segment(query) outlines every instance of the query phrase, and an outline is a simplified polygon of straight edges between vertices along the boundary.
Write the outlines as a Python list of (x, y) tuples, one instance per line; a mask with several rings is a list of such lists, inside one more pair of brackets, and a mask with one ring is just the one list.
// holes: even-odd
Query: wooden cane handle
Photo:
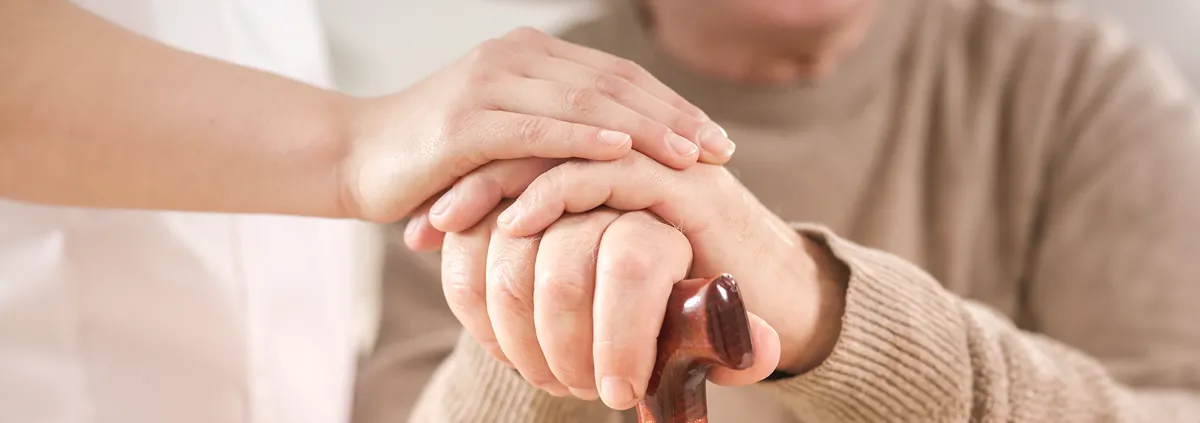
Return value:
[(736, 281), (728, 274), (709, 279), (689, 279), (676, 284), (668, 302), (662, 328), (658, 340), (657, 361), (647, 389), (647, 394), (636, 406), (639, 423), (707, 423), (706, 386), (706, 373), (711, 366), (718, 365), (740, 370), (748, 368), (753, 364), (753, 351), (748, 318)]

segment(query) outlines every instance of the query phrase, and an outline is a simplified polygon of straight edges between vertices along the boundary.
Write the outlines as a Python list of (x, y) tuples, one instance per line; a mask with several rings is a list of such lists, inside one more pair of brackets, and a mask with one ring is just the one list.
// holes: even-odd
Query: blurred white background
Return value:
[(593, 9), (591, 0), (320, 0), (330, 41), (338, 82), (346, 92), (357, 95), (375, 95), (399, 90), (453, 61), (484, 40), (501, 35), (519, 26), (532, 26), (548, 31), (552, 31), (573, 20), (583, 17)]
[(1167, 53), (1172, 56), (1191, 82), (1194, 87), (1200, 88), (1200, 0), (1072, 0), (1091, 9), (1108, 14), (1115, 20), (1123, 24), (1136, 36), (1149, 42), (1157, 44)]

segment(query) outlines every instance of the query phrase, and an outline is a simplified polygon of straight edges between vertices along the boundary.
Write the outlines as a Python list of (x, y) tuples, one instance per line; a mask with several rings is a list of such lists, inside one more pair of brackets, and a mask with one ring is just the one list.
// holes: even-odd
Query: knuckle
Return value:
[(579, 175), (584, 174), (592, 163), (603, 163), (583, 160), (571, 160), (556, 167), (544, 173), (539, 177), (540, 181), (536, 181), (539, 189), (529, 189), (525, 192), (533, 204), (540, 204), (546, 201), (542, 198), (548, 194), (551, 195), (560, 194), (573, 187), (577, 187), (580, 185), (573, 183)]
[[(546, 172), (540, 177), (541, 181), (540, 186), (547, 187), (554, 189), (561, 189), (568, 185), (568, 175), (578, 172), (582, 167), (580, 161), (570, 161)], [(526, 192), (531, 196), (540, 196), (543, 192), (539, 190), (531, 190)], [(540, 197), (532, 197), (531, 200), (540, 200)], [(535, 201), (536, 204), (541, 201)]]
[(594, 80), (594, 87), (596, 91), (612, 98), (621, 98), (627, 96), (630, 88), (630, 82), (610, 74), (599, 74)]
[(675, 128), (679, 132), (689, 134), (697, 134), (705, 128), (706, 122), (694, 116), (688, 114), (682, 111), (676, 111), (672, 113), (671, 122), (671, 126)]
[[(509, 163), (503, 161), (499, 162), (493, 162), (464, 177), (460, 183), (464, 188), (464, 198), (471, 198), (482, 199), (486, 202), (482, 210), (477, 209), (480, 215), (486, 215), (488, 210), (495, 210), (502, 201), (504, 188), (499, 178), (503, 176), (505, 169), (502, 165)], [(497, 163), (499, 165), (488, 167), (493, 163)]]
[(469, 67), (466, 75), (467, 83), (463, 85), (477, 88), (475, 90), (463, 90), (466, 94), (476, 93), (478, 87), (483, 87), (493, 85), (500, 77), (498, 67), (494, 66), (481, 66)]
[(492, 39), (479, 44), (468, 53), (459, 63), (459, 70), (464, 81), (454, 90), (458, 93), (457, 97), (482, 97), (480, 87), (490, 87), (497, 84), (502, 78), (514, 66), (519, 55), (515, 55), (515, 48), (509, 40)]
[(466, 104), (455, 104), (442, 113), (440, 129), (443, 135), (447, 138), (456, 139), (461, 137), (465, 134), (470, 133), (469, 128), (474, 124), (479, 112), (477, 109)]
[(504, 37), (511, 40), (528, 41), (540, 40), (547, 35), (541, 31), (531, 26), (522, 26), (524, 27), (519, 27), (508, 32)]
[(446, 299), (449, 306), (456, 310), (463, 311), (474, 311), (479, 309), (484, 306), (486, 300), (485, 294), (477, 284), (473, 283), (472, 278), (464, 272), (459, 270), (460, 268), (451, 267), (444, 272), (443, 279), (443, 288)]
[(662, 266), (670, 265), (665, 260), (673, 256), (676, 249), (690, 248), (690, 244), (685, 236), (675, 226), (661, 220), (650, 212), (639, 211), (624, 214), (610, 230), (613, 235), (620, 238), (621, 248), (608, 250), (603, 271), (608, 278), (617, 281), (642, 281), (661, 276), (664, 270)]
[(580, 115), (588, 115), (594, 112), (598, 105), (601, 94), (593, 89), (577, 88), (574, 88), (565, 90), (563, 102), (567, 111)]
[(493, 38), (485, 41), (474, 47), (465, 57), (465, 63), (474, 68), (485, 68), (488, 66), (476, 66), (479, 65), (485, 65), (500, 57), (505, 53), (511, 50), (509, 43), (502, 39)]
[(657, 260), (656, 255), (650, 253), (642, 248), (637, 249), (622, 249), (621, 252), (613, 254), (607, 262), (605, 273), (612, 279), (619, 281), (642, 281), (651, 278), (656, 272), (656, 264)]
[(645, 77), (648, 73), (642, 67), (632, 60), (621, 58), (614, 61), (611, 66), (609, 72), (619, 77), (629, 81), (637, 81)]
[(525, 266), (517, 265), (504, 265), (502, 264), (497, 266), (499, 271), (495, 281), (495, 285), (499, 293), (512, 301), (523, 304), (530, 301), (528, 290), (522, 280), (521, 274), (525, 273)]
[(517, 305), (531, 309), (532, 301), (531, 294), (534, 288), (529, 285), (530, 268), (532, 264), (528, 260), (507, 256), (504, 256), (490, 260), (488, 274), (488, 282), (504, 302)]
[(591, 309), (592, 294), (586, 274), (587, 270), (575, 268), (550, 271), (537, 289), (541, 290), (542, 297), (548, 305), (565, 312), (579, 312)]
[(520, 138), (532, 144), (538, 144), (549, 140), (552, 132), (550, 123), (548, 120), (537, 118), (522, 119), (517, 129), (518, 134)]

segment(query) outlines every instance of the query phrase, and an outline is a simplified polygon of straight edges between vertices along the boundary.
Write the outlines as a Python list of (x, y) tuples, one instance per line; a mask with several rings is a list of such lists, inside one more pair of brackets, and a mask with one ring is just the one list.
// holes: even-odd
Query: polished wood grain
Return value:
[(706, 386), (706, 373), (714, 364), (740, 370), (748, 368), (753, 364), (753, 351), (747, 314), (736, 281), (728, 274), (709, 279), (689, 279), (676, 284), (669, 300), (659, 340), (657, 361), (647, 389), (648, 395), (636, 405), (639, 423), (707, 423)]

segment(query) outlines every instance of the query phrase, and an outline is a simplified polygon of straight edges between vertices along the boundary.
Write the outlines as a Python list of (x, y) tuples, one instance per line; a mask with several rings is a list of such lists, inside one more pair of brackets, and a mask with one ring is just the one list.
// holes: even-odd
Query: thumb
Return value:
[(445, 234), (445, 233), (438, 230), (431, 224), (429, 214), (431, 203), (441, 195), (436, 195), (420, 206), (410, 214), (409, 219), (405, 225), (403, 236), (404, 243), (413, 251), (418, 252), (433, 251), (440, 250)]
[(780, 340), (777, 332), (761, 318), (752, 313), (748, 313), (752, 344), (754, 353), (753, 363), (750, 368), (743, 370), (735, 370), (720, 366), (713, 366), (708, 374), (708, 379), (715, 384), (723, 386), (741, 386), (756, 383), (768, 377), (777, 367), (780, 357)]
[(431, 225), (427, 213), (416, 213), (406, 222), (403, 238), (406, 245), (414, 252), (428, 252), (437, 251), (441, 249), (444, 238), (446, 234), (438, 230)]

